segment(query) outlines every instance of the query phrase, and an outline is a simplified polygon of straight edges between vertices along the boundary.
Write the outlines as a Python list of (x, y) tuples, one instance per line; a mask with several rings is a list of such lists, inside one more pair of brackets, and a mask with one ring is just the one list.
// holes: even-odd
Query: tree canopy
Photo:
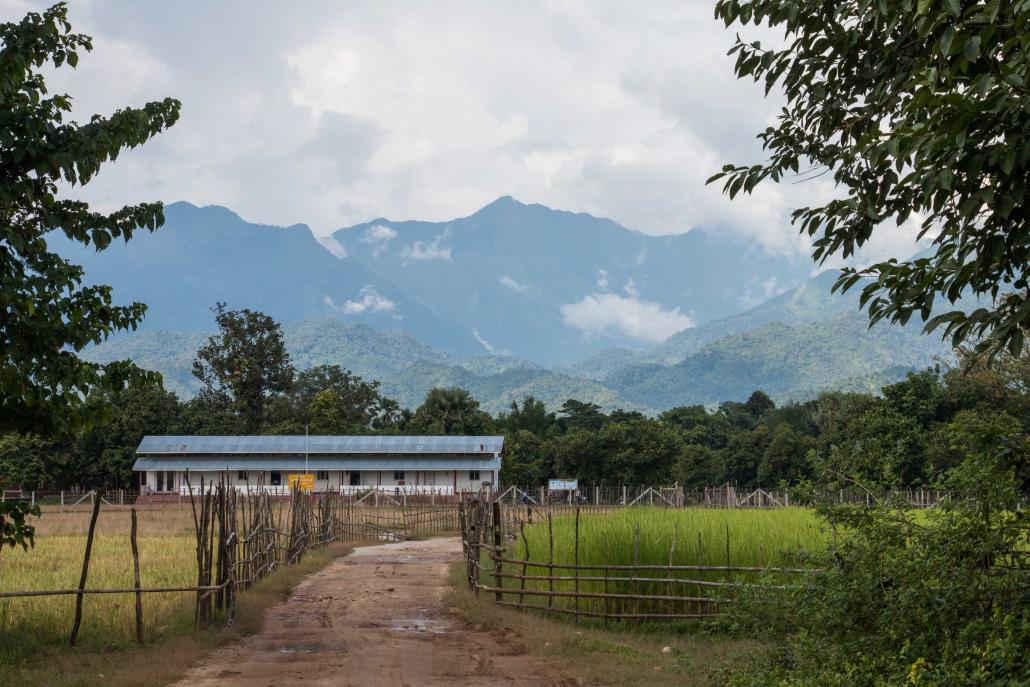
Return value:
[(266, 404), (269, 396), (285, 394), (294, 382), (294, 370), (283, 340), (280, 324), (271, 317), (260, 312), (247, 309), (228, 310), (225, 303), (218, 303), (213, 309), (219, 330), (197, 353), (193, 365), (193, 373), (204, 385), (200, 396), (214, 406), (231, 407), (241, 419), (244, 430), (248, 433), (257, 433), (266, 421)]
[(122, 150), (137, 147), (177, 121), (181, 103), (170, 98), (138, 108), (123, 108), (106, 117), (94, 114), (85, 125), (67, 119), (73, 105), (70, 95), (48, 93), (43, 70), (77, 66), (80, 52), (92, 50), (91, 37), (72, 32), (63, 2), (41, 13), (30, 12), (18, 23), (0, 23), (0, 195), (0, 431), (52, 433), (77, 429), (108, 417), (111, 408), (102, 404), (86, 405), (83, 398), (94, 389), (114, 389), (155, 383), (159, 376), (122, 361), (101, 366), (81, 360), (76, 354), (89, 344), (99, 343), (115, 331), (135, 328), (145, 314), (145, 305), (113, 306), (111, 288), (101, 285), (83, 286), (83, 270), (48, 249), (46, 233), (60, 230), (71, 240), (103, 250), (117, 238), (129, 240), (137, 228), (155, 229), (163, 223), (162, 203), (143, 203), (107, 213), (94, 212), (85, 202), (58, 198), (59, 184), (84, 185), (94, 178), (103, 163), (114, 160)]
[[(793, 0), (718, 0), (714, 15), (728, 24), (769, 25), (785, 36), (773, 45), (738, 38), (729, 53), (736, 55), (735, 74), (783, 90), (787, 101), (776, 124), (757, 134), (770, 158), (750, 166), (727, 165), (708, 182), (724, 179), (724, 190), (731, 198), (767, 180), (804, 180), (829, 173), (841, 194), (823, 205), (796, 209), (792, 221), (815, 240), (813, 257), (820, 262), (833, 255), (850, 256), (876, 233), (889, 231), (888, 223), (918, 222), (919, 236), (933, 237), (933, 254), (902, 260), (893, 259), (861, 269), (846, 269), (834, 289), (847, 289), (869, 276), (861, 298), (873, 324), (881, 319), (904, 324), (917, 313), (930, 332), (940, 327), (955, 344), (975, 337), (978, 352), (992, 359), (1002, 349), (1019, 355), (1030, 323), (1027, 266), (1030, 262), (1030, 113), (1025, 106), (1030, 92), (1030, 4), (1000, 0), (893, 0), (889, 2)], [(968, 294), (991, 302), (968, 313), (955, 304)]]

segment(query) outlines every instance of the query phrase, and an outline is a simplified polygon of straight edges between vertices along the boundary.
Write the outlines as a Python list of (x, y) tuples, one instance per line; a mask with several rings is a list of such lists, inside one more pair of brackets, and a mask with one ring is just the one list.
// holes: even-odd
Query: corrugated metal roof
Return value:
[[(326, 470), (346, 470), (350, 471), (369, 470), (441, 470), (445, 471), (462, 470), (500, 470), (502, 460), (492, 457), (486, 458), (465, 458), (443, 459), (417, 458), (406, 459), (396, 458), (337, 458), (311, 457), (307, 462), (307, 471)], [(144, 456), (137, 459), (133, 467), (134, 471), (157, 470), (223, 471), (254, 470), (304, 471), (305, 463), (304, 456), (239, 458), (235, 457), (217, 458)]]
[(148, 436), (143, 437), (136, 454), (302, 454), (306, 451), (310, 454), (490, 454), (502, 452), (504, 436), (306, 436), (301, 435), (279, 436)]

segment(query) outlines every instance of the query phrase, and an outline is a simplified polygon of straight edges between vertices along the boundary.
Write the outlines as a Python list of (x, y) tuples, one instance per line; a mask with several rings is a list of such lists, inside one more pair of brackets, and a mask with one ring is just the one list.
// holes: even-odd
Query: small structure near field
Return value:
[(392, 493), (449, 495), (497, 486), (504, 436), (291, 436), (145, 436), (138, 447), (134, 471), (140, 473), (140, 492), (189, 494), (189, 488), (199, 489), (202, 477), (206, 485), (221, 480), (240, 490), (289, 493), (291, 486), (299, 485), (306, 491), (352, 494), (370, 491), (387, 491)]

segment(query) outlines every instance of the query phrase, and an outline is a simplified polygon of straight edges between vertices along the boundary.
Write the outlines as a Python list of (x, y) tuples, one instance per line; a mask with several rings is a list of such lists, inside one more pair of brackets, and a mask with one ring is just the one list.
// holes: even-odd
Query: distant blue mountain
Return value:
[(409, 298), (400, 288), (371, 271), (355, 258), (337, 258), (315, 239), (307, 225), (280, 227), (248, 223), (226, 208), (214, 206), (200, 208), (181, 201), (165, 207), (165, 225), (152, 234), (139, 230), (130, 242), (113, 244), (102, 253), (72, 242), (57, 231), (47, 237), (52, 247), (68, 260), (84, 266), (87, 282), (112, 285), (117, 303), (140, 301), (149, 305), (143, 330), (205, 331), (213, 328), (212, 306), (219, 300), (231, 307), (258, 309), (285, 323), (332, 316), (384, 330), (403, 329), (433, 345), (458, 354), (471, 354), (483, 350), (468, 330)]
[[(325, 247), (305, 225), (278, 227), (248, 223), (224, 207), (169, 204), (164, 227), (98, 253), (54, 233), (47, 239), (60, 254), (85, 267), (88, 281), (112, 285), (118, 302), (143, 301), (150, 307), (142, 332), (105, 343), (86, 353), (92, 360), (132, 359), (164, 374), (168, 386), (188, 396), (198, 388), (190, 372), (193, 353), (213, 326), (211, 307), (216, 301), (262, 311), (283, 322), (288, 347), (298, 367), (334, 362), (382, 382), (385, 392), (412, 407), (435, 385), (465, 386), (494, 412), (531, 393), (556, 408), (568, 397), (597, 403), (603, 407), (659, 411), (679, 404), (742, 400), (759, 387), (778, 399), (809, 397), (825, 389), (875, 389), (947, 352), (940, 340), (921, 335), (919, 326), (867, 328), (867, 316), (858, 310), (857, 289), (843, 296), (829, 292), (838, 274), (828, 271), (811, 278), (808, 258), (769, 255), (726, 234), (698, 228), (677, 236), (653, 237), (634, 232), (608, 220), (522, 204), (506, 196), (466, 218), (437, 223), (378, 220), (337, 231)], [(646, 329), (647, 319), (676, 311), (676, 328), (690, 317), (695, 323), (657, 342), (642, 340), (619, 328), (584, 332), (565, 319), (563, 307), (595, 299), (592, 315), (607, 318), (611, 309), (625, 308)]]
[(698, 228), (683, 234), (655, 237), (627, 229), (610, 220), (522, 203), (504, 196), (467, 217), (444, 222), (394, 221), (382, 218), (337, 231), (332, 235), (336, 243), (380, 278), (389, 279), (419, 303), (450, 320), (461, 323), (494, 350), (510, 352), (546, 364), (566, 363), (610, 346), (642, 347), (648, 344), (614, 328), (588, 335), (564, 321), (561, 307), (604, 292), (676, 310), (700, 323), (741, 312), (780, 290), (796, 287), (808, 278), (812, 265), (806, 256), (787, 257), (770, 254), (729, 234)]
[(166, 224), (155, 233), (138, 232), (128, 244), (113, 245), (101, 253), (71, 242), (57, 231), (48, 238), (60, 254), (85, 267), (88, 281), (112, 285), (119, 303), (136, 300), (149, 304), (144, 330), (200, 331), (210, 329), (214, 302), (260, 310), (287, 324), (330, 316), (382, 330), (403, 330), (455, 356), (506, 352), (544, 365), (568, 363), (613, 346), (643, 348), (655, 342), (618, 326), (589, 330), (580, 322), (567, 322), (562, 308), (593, 298), (618, 298), (623, 308), (676, 312), (676, 326), (705, 322), (739, 313), (777, 290), (792, 288), (806, 280), (811, 265), (805, 256), (784, 257), (769, 254), (728, 234), (698, 228), (681, 235), (656, 237), (629, 230), (609, 220), (529, 205), (504, 196), (466, 218), (438, 223), (379, 219), (335, 232), (332, 252), (304, 225), (281, 227), (248, 223), (226, 208), (175, 203), (166, 207)]

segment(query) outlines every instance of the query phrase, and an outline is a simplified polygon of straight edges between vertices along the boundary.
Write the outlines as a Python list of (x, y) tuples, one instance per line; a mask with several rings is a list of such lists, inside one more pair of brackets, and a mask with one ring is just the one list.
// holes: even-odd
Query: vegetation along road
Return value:
[(472, 628), (450, 615), (443, 606), (449, 564), (460, 556), (461, 546), (457, 538), (405, 542), (361, 548), (307, 578), (286, 601), (270, 609), (262, 632), (221, 648), (193, 669), (179, 684), (193, 686), (277, 685), (392, 686), (417, 685), (531, 685), (538, 687), (573, 683), (531, 656), (506, 650), (503, 638)]

